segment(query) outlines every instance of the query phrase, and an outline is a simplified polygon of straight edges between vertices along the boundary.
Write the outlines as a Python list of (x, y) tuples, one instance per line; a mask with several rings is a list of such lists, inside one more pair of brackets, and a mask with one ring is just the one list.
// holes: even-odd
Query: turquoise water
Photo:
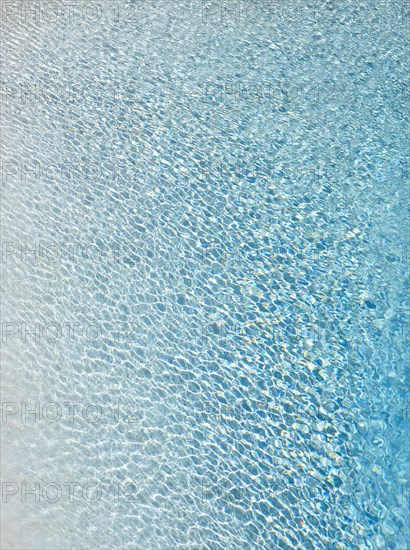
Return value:
[(409, 544), (408, 247), (407, 67), (408, 7), (404, 1), (370, 2), (222, 3), (177, 0), (173, 2), (107, 2), (56, 11), (51, 3), (3, 2), (1, 87), (2, 203), (2, 546), (7, 549), (125, 549), (129, 550), (220, 549), (407, 549)]

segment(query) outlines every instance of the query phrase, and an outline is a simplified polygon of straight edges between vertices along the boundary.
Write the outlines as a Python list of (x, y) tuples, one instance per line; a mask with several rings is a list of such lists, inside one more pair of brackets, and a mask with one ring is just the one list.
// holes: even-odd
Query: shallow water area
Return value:
[(407, 64), (405, 46), (409, 20), (405, 2), (231, 2), (161, 1), (154, 4), (110, 2), (56, 10), (47, 3), (2, 2), (1, 37), (2, 393), (2, 546), (6, 549), (115, 549), (133, 550), (210, 549), (405, 549), (408, 543), (408, 342), (408, 249)]

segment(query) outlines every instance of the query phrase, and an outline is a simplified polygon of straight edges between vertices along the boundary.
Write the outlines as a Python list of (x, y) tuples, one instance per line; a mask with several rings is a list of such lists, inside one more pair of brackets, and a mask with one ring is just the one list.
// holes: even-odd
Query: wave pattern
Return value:
[[(406, 70), (404, 40), (407, 21), (406, 4), (394, 1), (384, 4), (338, 2), (231, 5), (215, 2), (163, 2), (149, 8), (137, 2), (101, 4), (99, 10), (81, 5), (75, 13), (19, 10), (3, 12), (2, 141), (3, 402), (11, 403), (3, 423), (2, 476), (10, 491), (3, 508), (4, 543), (7, 548), (238, 549), (405, 549), (408, 520), (407, 450), (408, 408), (406, 357), (408, 325), (405, 290), (408, 264), (406, 172)], [(23, 502), (23, 482), (39, 491)]]

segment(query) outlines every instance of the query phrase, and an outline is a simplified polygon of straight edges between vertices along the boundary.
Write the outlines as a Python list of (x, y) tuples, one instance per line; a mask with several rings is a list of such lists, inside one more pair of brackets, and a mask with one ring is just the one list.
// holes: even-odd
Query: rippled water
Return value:
[(408, 549), (409, 462), (408, 457), (408, 261), (407, 114), (408, 96), (405, 45), (408, 28), (407, 2), (231, 2), (111, 2), (81, 3), (69, 9), (49, 2), (2, 2), (1, 128), (2, 156), (2, 544), (4, 548), (169, 550), (180, 549)]

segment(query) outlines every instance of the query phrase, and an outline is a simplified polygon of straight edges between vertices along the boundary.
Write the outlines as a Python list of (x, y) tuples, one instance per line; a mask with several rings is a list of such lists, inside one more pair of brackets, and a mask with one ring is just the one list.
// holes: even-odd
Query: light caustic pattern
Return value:
[(404, 45), (408, 26), (407, 2), (212, 2), (105, 2), (58, 8), (51, 2), (2, 2), (1, 142), (2, 246), (2, 548), (163, 550), (180, 549), (405, 549), (408, 539), (408, 371), (406, 367), (409, 322), (405, 288), (408, 265), (408, 217), (406, 137), (407, 71)]

